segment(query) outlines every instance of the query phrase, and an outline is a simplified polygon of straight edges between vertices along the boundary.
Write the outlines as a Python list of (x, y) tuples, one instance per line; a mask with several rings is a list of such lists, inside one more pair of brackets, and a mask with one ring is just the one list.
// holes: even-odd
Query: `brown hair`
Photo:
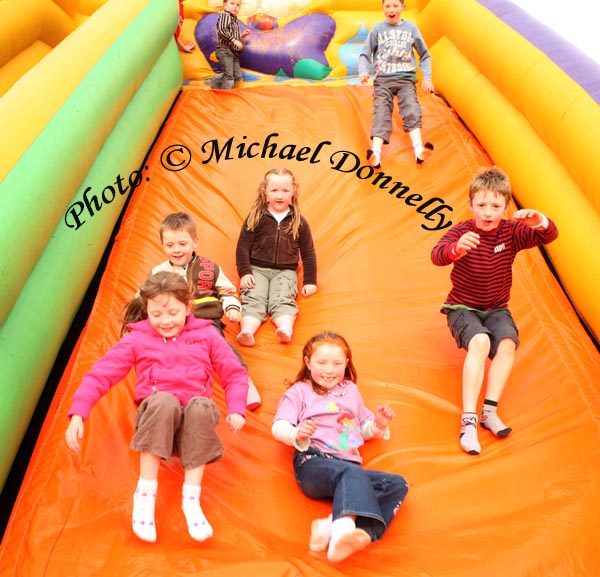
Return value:
[(148, 300), (156, 297), (160, 295), (168, 294), (173, 296), (187, 306), (191, 301), (193, 297), (193, 293), (185, 278), (181, 275), (177, 273), (165, 271), (161, 271), (155, 274), (150, 274), (147, 279), (140, 287), (137, 295), (125, 305), (122, 314), (122, 321), (121, 336), (127, 332), (127, 324), (137, 322), (148, 318), (147, 308)]
[(298, 239), (301, 220), (300, 209), (298, 199), (298, 184), (294, 175), (288, 168), (275, 168), (268, 171), (262, 179), (259, 185), (256, 198), (251, 208), (247, 221), (247, 231), (253, 231), (257, 227), (262, 217), (267, 210), (266, 189), (269, 177), (273, 175), (280, 176), (291, 176), (294, 188), (294, 194), (292, 198), (292, 208), (293, 210), (292, 221), (289, 226), (284, 232), (291, 233), (294, 239)]
[(323, 344), (338, 346), (343, 350), (347, 360), (344, 376), (345, 379), (357, 382), (357, 373), (352, 361), (352, 353), (348, 342), (341, 336), (333, 332), (325, 331), (310, 338), (305, 345), (302, 352), (302, 367), (295, 378), (294, 382), (287, 382), (289, 386), (293, 385), (295, 382), (304, 381), (310, 382), (314, 391), (318, 394), (323, 395), (327, 393), (327, 389), (319, 385), (313, 381), (310, 371), (306, 365), (305, 358), (310, 359), (315, 351)]
[(494, 166), (478, 173), (474, 178), (469, 189), (469, 199), (472, 201), (476, 193), (484, 190), (488, 190), (504, 197), (507, 205), (510, 201), (512, 196), (510, 180), (507, 174), (500, 168)]
[(159, 225), (159, 232), (161, 243), (163, 239), (164, 230), (179, 231), (187, 231), (193, 239), (197, 237), (197, 230), (195, 222), (188, 213), (180, 212), (172, 213), (166, 216)]

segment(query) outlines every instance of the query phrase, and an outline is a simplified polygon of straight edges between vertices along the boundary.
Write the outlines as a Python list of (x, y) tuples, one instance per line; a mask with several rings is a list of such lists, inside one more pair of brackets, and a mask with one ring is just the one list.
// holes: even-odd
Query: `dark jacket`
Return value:
[(269, 212), (265, 212), (255, 230), (251, 231), (247, 230), (247, 218), (243, 223), (236, 249), (236, 262), (239, 278), (252, 273), (252, 266), (282, 270), (297, 270), (301, 256), (304, 269), (303, 280), (303, 285), (311, 284), (317, 285), (317, 267), (316, 254), (309, 225), (302, 216), (298, 238), (294, 239), (288, 230), (292, 220), (292, 211), (288, 214), (280, 224)]

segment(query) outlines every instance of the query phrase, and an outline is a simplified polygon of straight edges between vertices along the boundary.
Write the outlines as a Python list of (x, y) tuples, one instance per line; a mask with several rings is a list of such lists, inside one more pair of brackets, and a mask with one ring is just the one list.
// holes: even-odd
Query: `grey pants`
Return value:
[(239, 55), (235, 53), (230, 49), (225, 47), (218, 47), (215, 52), (217, 58), (220, 64), (222, 72), (222, 77), (220, 80), (220, 85), (217, 87), (224, 89), (229, 89), (233, 88), (235, 84), (242, 80), (242, 76)]
[(392, 116), (395, 96), (398, 101), (399, 112), (403, 122), (403, 128), (405, 132), (409, 132), (416, 128), (422, 128), (422, 110), (417, 97), (415, 82), (410, 78), (376, 77), (373, 86), (373, 119), (371, 129), (371, 137), (381, 137), (386, 145), (388, 143), (393, 130)]

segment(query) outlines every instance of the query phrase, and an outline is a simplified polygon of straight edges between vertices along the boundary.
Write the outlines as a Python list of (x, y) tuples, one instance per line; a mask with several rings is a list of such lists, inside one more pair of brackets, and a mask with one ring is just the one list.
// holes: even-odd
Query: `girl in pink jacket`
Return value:
[(200, 494), (205, 465), (223, 457), (223, 446), (216, 432), (216, 426), (220, 418), (219, 409), (211, 399), (212, 393), (213, 370), (216, 370), (224, 390), (228, 408), (227, 424), (235, 433), (244, 426), (248, 376), (225, 341), (212, 329), (210, 320), (198, 319), (190, 315), (192, 294), (184, 278), (173, 272), (160, 272), (153, 275), (140, 287), (139, 296), (127, 306), (125, 320), (138, 320), (125, 324), (122, 338), (90, 370), (75, 393), (69, 414), (70, 422), (66, 432), (67, 445), (78, 453), (84, 430), (84, 423), (96, 402), (114, 385), (124, 379), (133, 365), (137, 379), (134, 391), (135, 402), (139, 405), (134, 434), (130, 447), (140, 453), (140, 475), (133, 500), (132, 527), (135, 534), (144, 541), (153, 542), (157, 539), (154, 514), (160, 460), (179, 455), (184, 471), (182, 506), (190, 536), (199, 542), (212, 537), (213, 531), (200, 506)]

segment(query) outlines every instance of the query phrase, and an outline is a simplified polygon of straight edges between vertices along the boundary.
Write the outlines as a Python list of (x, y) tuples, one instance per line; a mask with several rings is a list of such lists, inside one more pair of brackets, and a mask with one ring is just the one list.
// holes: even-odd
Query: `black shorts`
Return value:
[(476, 335), (482, 333), (488, 334), (491, 342), (489, 358), (493, 360), (501, 340), (508, 338), (515, 342), (517, 348), (519, 345), (518, 330), (509, 309), (496, 309), (485, 313), (461, 308), (462, 309), (443, 309), (442, 312), (447, 315), (447, 322), (458, 348), (468, 349), (469, 342)]

